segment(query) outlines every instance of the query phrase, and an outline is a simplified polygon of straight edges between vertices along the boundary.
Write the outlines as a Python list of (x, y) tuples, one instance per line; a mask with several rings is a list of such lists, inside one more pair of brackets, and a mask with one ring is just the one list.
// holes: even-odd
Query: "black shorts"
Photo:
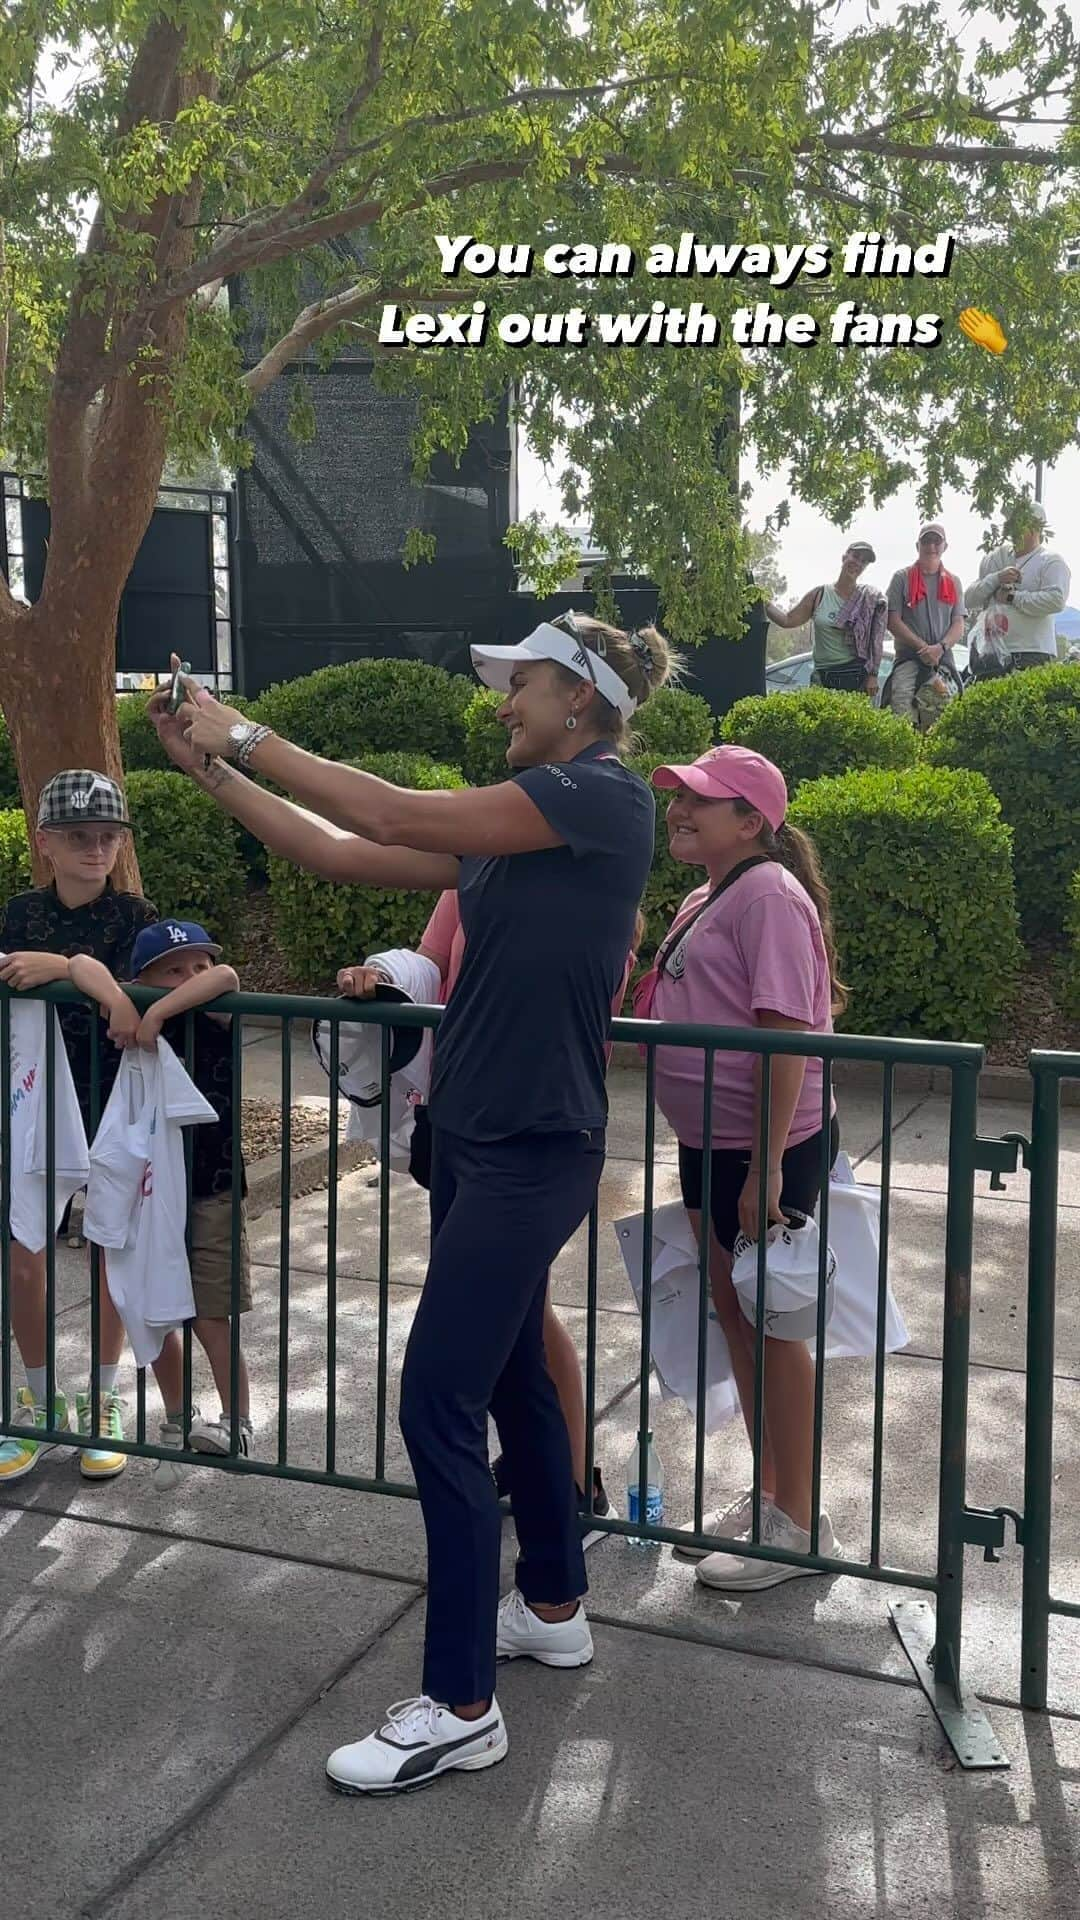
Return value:
[[(714, 1231), (719, 1244), (731, 1253), (739, 1230), (738, 1204), (751, 1161), (750, 1151), (720, 1148), (712, 1150), (711, 1213)], [(821, 1131), (786, 1151), (782, 1158), (781, 1206), (809, 1216), (814, 1212), (820, 1192), (822, 1135)], [(688, 1210), (701, 1212), (703, 1185), (703, 1150), (679, 1143), (679, 1172), (683, 1203)], [(835, 1164), (840, 1144), (839, 1123), (835, 1114), (830, 1125), (829, 1166)]]

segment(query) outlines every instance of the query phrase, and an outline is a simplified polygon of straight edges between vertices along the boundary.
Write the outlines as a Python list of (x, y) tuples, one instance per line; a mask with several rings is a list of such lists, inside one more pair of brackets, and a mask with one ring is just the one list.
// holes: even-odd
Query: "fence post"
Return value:
[(934, 1665), (935, 1680), (948, 1686), (960, 1704), (963, 1590), (964, 1578), (968, 1386), (978, 1074), (970, 1068), (955, 1068), (952, 1075), (950, 1113), (945, 1260), (946, 1267), (942, 1359), (942, 1394), (937, 1567), (938, 1585)]
[(1043, 1711), (1047, 1703), (1054, 1391), (1056, 1260), (1060, 1110), (1060, 1083), (1057, 1075), (1041, 1070), (1032, 1056), (1033, 1085), (1029, 1217), (1028, 1304), (1027, 1322), (1022, 1632), (1021, 1653), (1021, 1705)]

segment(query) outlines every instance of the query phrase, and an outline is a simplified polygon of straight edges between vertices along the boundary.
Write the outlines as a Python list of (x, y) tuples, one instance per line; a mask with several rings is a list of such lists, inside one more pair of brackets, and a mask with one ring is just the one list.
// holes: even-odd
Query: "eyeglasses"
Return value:
[(945, 543), (940, 535), (925, 535), (920, 537), (918, 544), (922, 546), (942, 547)]
[(77, 827), (47, 829), (54, 837), (63, 841), (66, 846), (76, 851), (87, 851), (99, 846), (109, 851), (120, 843), (123, 829), (119, 828), (105, 828), (97, 829)]

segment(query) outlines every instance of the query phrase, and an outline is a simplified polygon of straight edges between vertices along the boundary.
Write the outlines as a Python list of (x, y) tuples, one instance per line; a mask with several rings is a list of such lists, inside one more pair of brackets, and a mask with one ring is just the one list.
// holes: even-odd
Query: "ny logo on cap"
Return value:
[(185, 930), (181, 927), (173, 925), (169, 927), (168, 931), (170, 940), (173, 944), (188, 944), (188, 936)]

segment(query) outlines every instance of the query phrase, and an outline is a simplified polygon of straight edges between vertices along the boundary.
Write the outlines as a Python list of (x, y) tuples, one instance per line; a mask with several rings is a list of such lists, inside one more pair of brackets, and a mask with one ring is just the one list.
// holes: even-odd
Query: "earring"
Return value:
[(565, 724), (567, 730), (572, 730), (576, 729), (578, 723), (575, 715), (572, 712), (567, 718)]

